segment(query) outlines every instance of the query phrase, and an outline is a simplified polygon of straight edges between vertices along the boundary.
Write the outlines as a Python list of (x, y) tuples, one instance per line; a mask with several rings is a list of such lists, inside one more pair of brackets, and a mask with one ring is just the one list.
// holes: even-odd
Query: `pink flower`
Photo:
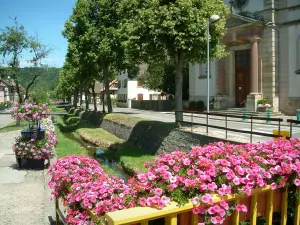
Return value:
[(212, 203), (212, 198), (210, 194), (206, 194), (204, 195), (203, 195), (201, 199), (203, 203), (207, 204), (208, 203)]
[(195, 214), (196, 215), (200, 213), (199, 207), (198, 209), (197, 207), (192, 209), (193, 214)]
[(192, 200), (193, 205), (197, 205), (200, 201), (198, 197), (194, 197)]
[(191, 161), (190, 159), (186, 158), (183, 160), (183, 164), (187, 166), (190, 165)]
[(221, 206), (226, 210), (230, 209), (229, 208), (229, 206), (227, 202), (223, 200), (220, 201), (220, 206)]
[(207, 185), (208, 189), (212, 191), (216, 189), (217, 189), (217, 184), (216, 186), (215, 182), (213, 182)]
[(170, 198), (166, 197), (167, 196), (162, 196), (161, 198), (161, 202), (166, 205), (167, 204), (170, 202)]
[(190, 175), (194, 175), (195, 173), (195, 171), (191, 169), (192, 170), (188, 170), (187, 174)]
[(205, 207), (200, 205), (198, 208), (199, 210), (200, 215), (201, 214), (205, 214), (206, 210)]
[(272, 183), (270, 187), (271, 187), (272, 190), (275, 190), (277, 187), (278, 186), (274, 183)]
[(176, 177), (172, 176), (170, 179), (170, 183), (175, 183), (177, 181)]
[(159, 196), (162, 195), (163, 191), (161, 188), (158, 188), (154, 189), (154, 191), (155, 195)]
[(300, 186), (300, 179), (296, 179), (295, 178), (294, 183), (296, 186)]
[(147, 199), (145, 198), (140, 198), (140, 202), (139, 202), (141, 206), (146, 206), (147, 202)]
[(246, 206), (242, 204), (237, 204), (236, 206), (236, 210), (239, 212), (247, 212), (248, 211)]

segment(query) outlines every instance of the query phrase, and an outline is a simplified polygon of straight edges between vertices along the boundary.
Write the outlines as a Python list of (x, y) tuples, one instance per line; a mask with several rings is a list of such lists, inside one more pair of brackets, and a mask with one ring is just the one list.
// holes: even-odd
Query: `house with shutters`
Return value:
[[(273, 106), (273, 111), (280, 111), (288, 115), (295, 115), (296, 109), (300, 109), (300, 0), (224, 0), (226, 4), (230, 7), (231, 13), (227, 19), (226, 27), (227, 31), (224, 37), (221, 41), (225, 46), (228, 53), (226, 57), (219, 59), (210, 61), (210, 99), (214, 100), (219, 109), (246, 107), (247, 111), (257, 111), (257, 101), (263, 98), (267, 98)], [(190, 90), (189, 88), (190, 101), (195, 101), (202, 100), (206, 105), (207, 91), (207, 75), (206, 73), (207, 63), (202, 63), (190, 64), (189, 68)]]
[[(161, 92), (159, 91), (150, 90), (146, 88), (144, 88), (142, 82), (141, 82), (136, 79), (129, 79), (128, 77), (128, 73), (125, 71), (120, 71), (118, 75), (118, 86), (119, 88), (117, 92), (118, 106), (121, 107), (128, 107), (128, 100), (161, 100), (165, 97), (162, 97)], [(146, 69), (146, 65), (141, 65), (140, 68), (140, 73), (143, 73)]]
[(0, 103), (7, 102), (8, 102), (12, 103), (17, 101), (18, 99), (17, 95), (15, 91), (15, 84), (13, 80), (8, 80), (0, 79)]

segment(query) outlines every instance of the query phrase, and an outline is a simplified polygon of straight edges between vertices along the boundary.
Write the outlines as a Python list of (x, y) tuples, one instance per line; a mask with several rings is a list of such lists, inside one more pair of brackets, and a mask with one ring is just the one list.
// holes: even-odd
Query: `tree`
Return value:
[[(225, 52), (223, 46), (219, 44), (219, 41), (225, 33), (225, 18), (229, 11), (228, 7), (221, 0), (138, 0), (134, 1), (130, 0), (123, 0), (121, 5), (120, 12), (124, 17), (122, 24), (122, 31), (127, 34), (127, 39), (124, 43), (126, 48), (126, 52), (134, 58), (144, 62), (159, 61), (168, 57), (175, 61), (175, 89), (176, 111), (182, 110), (182, 102), (183, 64), (190, 62), (202, 62), (206, 60), (207, 48), (206, 38), (207, 22), (208, 18), (213, 14), (223, 15), (221, 20), (210, 28), (210, 50), (212, 58), (221, 57)], [(176, 119), (182, 120), (182, 114), (176, 114)]]
[(78, 79), (87, 86), (92, 87), (95, 80), (103, 80), (105, 88), (106, 100), (108, 108), (108, 113), (112, 112), (112, 107), (109, 88), (110, 78), (112, 76), (111, 71), (121, 70), (125, 68), (126, 62), (124, 54), (124, 48), (122, 45), (122, 39), (123, 35), (119, 32), (119, 22), (122, 15), (118, 15), (118, 7), (119, 3), (113, 0), (78, 0), (71, 16), (65, 25), (65, 29), (63, 35), (67, 38), (72, 51), (77, 51), (78, 55), (78, 65), (74, 65), (78, 67)]
[[(171, 61), (173, 60), (168, 60), (165, 62), (159, 62), (151, 63), (145, 73), (141, 74), (138, 76), (138, 80), (142, 81), (144, 87), (145, 87), (151, 90), (158, 90), (164, 92), (168, 94), (175, 95), (175, 67), (174, 62)], [(182, 98), (186, 100), (188, 100), (189, 96), (189, 70), (187, 62), (183, 67), (183, 94)]]
[(9, 73), (11, 77), (14, 81), (16, 86), (16, 91), (18, 95), (19, 104), (28, 99), (29, 94), (29, 90), (34, 83), (36, 82), (37, 78), (43, 74), (43, 71), (39, 70), (33, 70), (38, 73), (32, 74), (32, 79), (25, 88), (25, 97), (23, 98), (22, 88), (20, 84), (20, 75), (21, 77), (20, 68), (20, 59), (23, 54), (28, 50), (33, 56), (28, 60), (34, 68), (43, 68), (42, 60), (46, 58), (51, 51), (48, 47), (44, 45), (38, 40), (38, 36), (34, 37), (29, 37), (23, 26), (18, 24), (18, 23), (15, 17), (14, 21), (14, 25), (10, 27), (8, 26), (3, 30), (1, 30), (0, 37), (0, 53), (5, 57), (10, 57), (7, 62), (9, 69)]

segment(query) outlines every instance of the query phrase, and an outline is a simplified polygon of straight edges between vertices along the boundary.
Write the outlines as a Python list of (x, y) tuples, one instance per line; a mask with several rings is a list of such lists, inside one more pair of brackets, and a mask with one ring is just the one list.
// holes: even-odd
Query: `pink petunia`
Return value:
[(300, 179), (296, 179), (295, 178), (294, 183), (296, 186), (300, 186)]
[(163, 191), (161, 188), (155, 188), (154, 191), (155, 195), (159, 196), (162, 195)]
[(248, 210), (246, 206), (242, 204), (237, 204), (236, 206), (236, 210), (239, 212), (247, 212)]

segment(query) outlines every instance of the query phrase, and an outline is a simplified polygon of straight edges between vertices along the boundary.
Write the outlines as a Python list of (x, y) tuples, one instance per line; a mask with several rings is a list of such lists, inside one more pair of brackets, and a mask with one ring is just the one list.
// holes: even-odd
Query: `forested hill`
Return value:
[(42, 90), (48, 93), (53, 96), (54, 95), (54, 91), (57, 85), (58, 85), (60, 68), (51, 67), (46, 69), (27, 67), (21, 69), (20, 83), (23, 87), (27, 87), (27, 86), (32, 80), (36, 73), (37, 74), (42, 74), (36, 80), (30, 91), (30, 92), (34, 90), (36, 91), (38, 90), (42, 91)]

